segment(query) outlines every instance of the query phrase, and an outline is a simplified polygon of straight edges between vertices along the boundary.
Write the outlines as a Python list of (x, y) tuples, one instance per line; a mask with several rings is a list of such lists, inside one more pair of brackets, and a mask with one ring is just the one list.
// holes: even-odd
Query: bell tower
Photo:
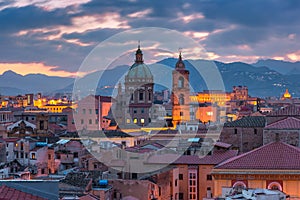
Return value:
[(186, 69), (184, 63), (182, 59), (181, 50), (179, 53), (179, 57), (177, 62), (175, 68), (172, 73), (172, 105), (173, 107), (172, 112), (173, 120), (173, 124), (178, 124), (179, 122), (183, 122), (190, 121), (190, 99), (189, 74), (189, 70)]

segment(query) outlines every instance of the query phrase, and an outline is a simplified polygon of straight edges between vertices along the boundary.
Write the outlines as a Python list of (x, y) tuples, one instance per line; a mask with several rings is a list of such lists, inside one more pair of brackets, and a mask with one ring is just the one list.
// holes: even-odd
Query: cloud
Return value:
[(300, 50), (293, 52), (286, 55), (286, 57), (292, 61), (299, 61), (300, 59)]
[(195, 13), (188, 15), (186, 15), (181, 12), (177, 14), (178, 16), (178, 18), (174, 20), (180, 20), (187, 24), (194, 20), (200, 19), (204, 19), (205, 18), (203, 14), (201, 13)]
[(57, 70), (60, 68), (57, 66), (48, 66), (43, 63), (0, 63), (0, 74), (4, 73), (6, 71), (11, 70), (19, 74), (24, 75), (35, 73), (47, 74), (47, 75), (51, 76), (70, 77), (75, 77), (76, 75), (81, 76), (85, 75), (83, 74), (78, 74), (73, 72), (69, 72), (61, 70)]
[(63, 0), (65, 1), (57, 0), (16, 0), (12, 1), (8, 1), (10, 2), (3, 5), (0, 5), (0, 10), (1, 10), (9, 8), (19, 8), (34, 5), (43, 9), (49, 11), (57, 9), (66, 8), (70, 6), (75, 6), (75, 7), (80, 5), (83, 4), (90, 2), (92, 0)]
[(152, 13), (152, 9), (147, 9), (145, 10), (136, 12), (128, 14), (127, 16), (131, 18), (143, 18), (147, 16), (151, 13)]
[[(126, 20), (122, 20), (120, 15), (117, 13), (104, 13), (102, 14), (96, 15), (92, 15), (88, 16), (88, 15), (83, 16), (75, 17), (71, 19), (71, 24), (67, 26), (63, 25), (64, 26), (55, 26), (43, 28), (25, 30), (19, 31), (18, 36), (27, 35), (27, 34), (36, 33), (58, 33), (56, 34), (50, 35), (43, 39), (48, 40), (52, 40), (59, 39), (64, 34), (78, 33), (82, 33), (93, 30), (110, 28), (111, 29), (126, 29), (131, 27), (128, 25)], [(80, 44), (77, 39), (75, 44)]]

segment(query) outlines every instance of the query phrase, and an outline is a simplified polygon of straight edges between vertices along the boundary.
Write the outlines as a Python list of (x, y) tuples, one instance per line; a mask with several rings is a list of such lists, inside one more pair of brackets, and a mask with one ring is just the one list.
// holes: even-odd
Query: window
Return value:
[(142, 117), (141, 122), (142, 125), (143, 123), (144, 125), (145, 121)]
[(178, 82), (178, 88), (183, 88), (184, 86), (184, 78), (183, 77), (179, 77)]
[(179, 103), (180, 105), (184, 105), (184, 95), (182, 93), (179, 98)]
[(95, 119), (95, 124), (98, 124), (98, 119)]
[(129, 124), (130, 123), (130, 119), (126, 119), (126, 123)]
[(86, 109), (82, 109), (82, 113), (85, 114), (86, 114)]
[(95, 114), (99, 115), (97, 114), (99, 114), (99, 110), (97, 109), (95, 109)]
[(151, 91), (149, 91), (148, 96), (148, 100), (151, 101), (152, 97)]
[(31, 159), (34, 160), (36, 159), (36, 154), (35, 153), (31, 153)]
[(20, 150), (23, 151), (24, 149), (24, 143), (23, 142), (19, 143), (22, 144), (20, 146)]
[(81, 120), (81, 124), (84, 124), (84, 120), (82, 118)]
[(94, 164), (94, 169), (97, 169), (98, 168), (97, 164)]
[(237, 134), (237, 129), (235, 128), (234, 130), (234, 134)]
[(196, 200), (197, 198), (197, 170), (193, 169), (194, 170), (189, 170), (189, 186), (188, 184), (189, 191), (188, 189), (189, 193), (189, 199), (192, 200)]
[(144, 108), (141, 108), (141, 113), (144, 113)]
[(89, 114), (92, 114), (92, 109), (89, 109)]
[(48, 160), (51, 160), (51, 154), (48, 154)]
[(74, 152), (74, 154), (73, 152), (74, 158), (78, 158), (78, 152)]
[(89, 119), (89, 124), (92, 124), (92, 119)]
[(44, 121), (42, 119), (40, 122), (40, 130), (44, 130)]
[(282, 187), (280, 183), (276, 182), (271, 182), (268, 186), (267, 188), (270, 190), (275, 190), (282, 191)]
[(183, 174), (179, 174), (179, 180), (183, 180)]
[(183, 116), (184, 115), (182, 111), (180, 112), (180, 116)]
[(132, 173), (132, 179), (137, 179), (137, 173)]
[(133, 121), (134, 124), (137, 124), (137, 118), (134, 118)]
[(207, 180), (212, 180), (212, 175), (207, 175)]
[(179, 193), (179, 200), (183, 200), (183, 195), (184, 197), (183, 193)]
[(136, 108), (135, 110), (134, 108), (133, 113), (135, 113), (136, 115), (137, 111)]
[(254, 134), (257, 135), (257, 129), (254, 129)]
[(144, 93), (143, 92), (139, 92), (139, 100), (142, 101), (144, 100)]

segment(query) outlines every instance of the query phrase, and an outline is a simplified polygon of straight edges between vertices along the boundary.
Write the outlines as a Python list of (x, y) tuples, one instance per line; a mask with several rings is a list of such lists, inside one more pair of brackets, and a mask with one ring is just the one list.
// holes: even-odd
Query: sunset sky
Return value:
[(300, 0), (289, 0), (285, 1), (279, 0), (245, 0), (241, 1), (235, 0), (201, 0), (197, 1), (189, 0), (140, 1), (136, 0), (122, 1), (116, 0), (0, 0), (0, 74), (9, 69), (21, 74), (36, 73), (59, 76), (74, 76), (84, 59), (97, 44), (117, 33), (132, 29), (144, 27), (157, 27), (166, 28), (178, 31), (195, 40), (206, 49), (212, 59), (226, 62), (241, 61), (249, 63), (255, 62), (259, 59), (265, 59), (270, 58), (295, 62), (300, 60)]

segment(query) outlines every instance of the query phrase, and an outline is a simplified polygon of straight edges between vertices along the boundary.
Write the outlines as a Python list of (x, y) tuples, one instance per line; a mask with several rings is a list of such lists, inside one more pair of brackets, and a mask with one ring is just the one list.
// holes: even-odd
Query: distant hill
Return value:
[(278, 60), (268, 59), (264, 60), (259, 60), (255, 63), (251, 64), (254, 66), (259, 67), (265, 66), (280, 73), (285, 75), (292, 74), (300, 74), (300, 62), (290, 62)]
[[(190, 83), (195, 93), (203, 90), (208, 89), (205, 80), (210, 83), (218, 81), (218, 77), (211, 73), (211, 69), (217, 69), (222, 77), (226, 91), (232, 91), (232, 86), (237, 85), (243, 85), (248, 86), (250, 95), (262, 97), (273, 96), (280, 97), (287, 87), (294, 97), (300, 97), (300, 74), (296, 73), (290, 73), (291, 69), (285, 69), (285, 73), (281, 73), (274, 69), (273, 64), (271, 67), (263, 65), (258, 67), (262, 62), (258, 62), (257, 66), (241, 62), (225, 63), (215, 61), (199, 60), (184, 60), (186, 67), (190, 72)], [(54, 92), (72, 92), (74, 79), (70, 78), (57, 77), (53, 77), (40, 74), (32, 74), (24, 76), (15, 73), (11, 71), (7, 71), (2, 75), (0, 75), (0, 94), (17, 94), (29, 92), (41, 92), (45, 93)], [(117, 84), (128, 71), (129, 66), (123, 65), (104, 71), (100, 71), (89, 74), (78, 80), (79, 86), (78, 91), (91, 93), (91, 89), (96, 89), (96, 94), (107, 95), (111, 95)], [(155, 90), (160, 90), (166, 88), (171, 88), (172, 84), (172, 71), (177, 61), (175, 58), (167, 58), (156, 63), (148, 65), (154, 76)], [(282, 62), (293, 66), (292, 70), (298, 71), (297, 63)], [(208, 74), (205, 78), (200, 74)], [(219, 89), (217, 88), (208, 88), (211, 89)]]
[[(72, 83), (74, 79), (72, 78), (59, 77), (53, 76), (49, 76), (42, 74), (30, 74), (23, 76), (12, 71), (7, 71), (0, 75), (0, 88), (4, 88), (0, 91), (3, 94), (16, 94), (32, 92), (36, 93), (39, 92), (50, 92), (54, 91), (58, 89), (64, 88), (68, 85)], [(6, 88), (5, 90), (3, 89)]]

